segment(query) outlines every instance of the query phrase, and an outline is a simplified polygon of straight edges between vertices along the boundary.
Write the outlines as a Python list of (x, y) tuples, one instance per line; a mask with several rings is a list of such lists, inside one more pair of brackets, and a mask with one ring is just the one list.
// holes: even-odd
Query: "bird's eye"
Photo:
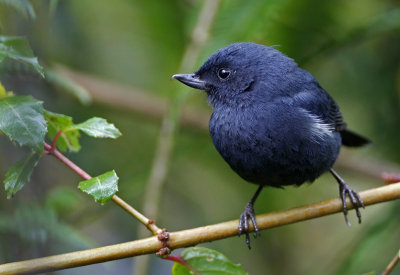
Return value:
[(227, 79), (229, 76), (231, 72), (230, 70), (224, 69), (219, 69), (218, 73), (218, 77), (223, 80)]

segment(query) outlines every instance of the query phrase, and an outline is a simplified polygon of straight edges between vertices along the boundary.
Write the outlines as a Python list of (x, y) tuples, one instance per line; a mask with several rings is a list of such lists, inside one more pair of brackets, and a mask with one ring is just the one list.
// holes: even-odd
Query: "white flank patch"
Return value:
[(312, 121), (310, 125), (310, 129), (313, 135), (318, 138), (322, 139), (327, 136), (331, 136), (334, 131), (334, 125), (326, 123), (324, 123), (322, 119), (316, 115), (312, 114), (305, 110), (303, 111), (310, 117)]
[(332, 135), (334, 128), (332, 124), (328, 124), (323, 122), (322, 119), (315, 115), (310, 114), (311, 119), (312, 117), (313, 122), (311, 125), (311, 131), (316, 135), (322, 138), (327, 135)]

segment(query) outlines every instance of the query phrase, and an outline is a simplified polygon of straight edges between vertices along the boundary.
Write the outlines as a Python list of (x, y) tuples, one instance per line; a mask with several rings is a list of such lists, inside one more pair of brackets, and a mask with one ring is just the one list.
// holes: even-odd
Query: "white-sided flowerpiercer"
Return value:
[(310, 73), (298, 67), (294, 61), (276, 49), (259, 44), (242, 42), (232, 44), (217, 51), (194, 74), (176, 74), (171, 77), (191, 87), (206, 91), (208, 99), (213, 108), (213, 113), (210, 120), (209, 129), (215, 147), (232, 169), (247, 181), (259, 185), (258, 189), (245, 208), (239, 219), (238, 234), (246, 233), (246, 244), (250, 247), (249, 228), (249, 219), (253, 224), (256, 238), (258, 231), (253, 204), (264, 186), (280, 187), (287, 185), (300, 185), (306, 182), (312, 182), (322, 174), (329, 171), (339, 184), (339, 191), (343, 204), (343, 212), (348, 223), (345, 199), (347, 194), (355, 209), (359, 222), (362, 222), (359, 207), (365, 207), (362, 199), (332, 168), (342, 145), (354, 147), (362, 146), (369, 143), (368, 139), (348, 130), (336, 103)]

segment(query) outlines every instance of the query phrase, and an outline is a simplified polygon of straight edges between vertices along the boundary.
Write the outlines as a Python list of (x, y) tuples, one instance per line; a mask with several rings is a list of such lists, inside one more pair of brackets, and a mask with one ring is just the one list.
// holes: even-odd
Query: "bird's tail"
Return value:
[(369, 139), (362, 136), (354, 132), (347, 129), (344, 130), (340, 131), (340, 132), (342, 139), (342, 144), (346, 146), (353, 147), (360, 147), (368, 144), (372, 142)]

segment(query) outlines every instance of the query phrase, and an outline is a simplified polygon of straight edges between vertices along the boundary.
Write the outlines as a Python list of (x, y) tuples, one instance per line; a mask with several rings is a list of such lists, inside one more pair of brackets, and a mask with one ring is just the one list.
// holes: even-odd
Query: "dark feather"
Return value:
[(331, 121), (333, 121), (335, 126), (335, 130), (339, 132), (341, 136), (342, 140), (342, 144), (349, 147), (360, 147), (368, 144), (372, 142), (368, 139), (352, 131), (347, 129), (347, 125), (344, 121), (343, 117), (338, 106), (335, 101), (331, 98), (331, 105), (329, 117)]
[(346, 146), (353, 147), (360, 147), (368, 144), (372, 142), (368, 139), (350, 130), (346, 129), (345, 129), (341, 131), (340, 132), (342, 139), (342, 144)]

